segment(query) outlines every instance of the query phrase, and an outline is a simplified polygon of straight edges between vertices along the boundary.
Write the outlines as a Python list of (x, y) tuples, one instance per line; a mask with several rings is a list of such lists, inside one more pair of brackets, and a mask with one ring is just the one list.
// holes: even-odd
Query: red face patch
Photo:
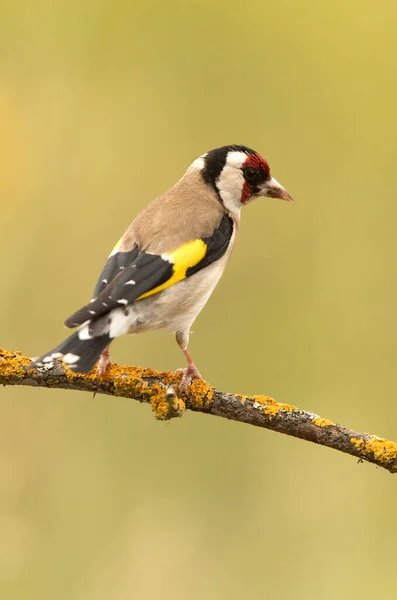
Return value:
[(260, 155), (255, 153), (256, 154), (247, 154), (247, 158), (243, 164), (243, 168), (247, 168), (249, 167), (256, 168), (266, 173), (266, 177), (268, 177), (270, 173), (270, 168), (266, 160), (261, 157)]
[[(261, 175), (261, 179), (264, 181), (269, 178), (270, 174), (270, 168), (266, 160), (265, 160), (258, 154), (254, 153), (252, 154), (248, 154), (246, 159), (242, 166), (243, 171), (246, 169), (254, 169)], [(241, 204), (246, 204), (254, 193), (256, 185), (245, 180), (242, 191), (241, 200)]]
[(245, 181), (243, 187), (241, 197), (241, 204), (243, 205), (247, 203), (252, 195), (253, 191), (253, 190), (252, 186)]

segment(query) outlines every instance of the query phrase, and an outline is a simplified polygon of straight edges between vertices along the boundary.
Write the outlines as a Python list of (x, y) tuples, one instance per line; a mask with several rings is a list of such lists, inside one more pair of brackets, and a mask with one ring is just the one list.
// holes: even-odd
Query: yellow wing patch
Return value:
[(207, 245), (202, 239), (198, 239), (191, 242), (186, 243), (179, 248), (167, 254), (163, 254), (162, 257), (173, 265), (173, 272), (170, 278), (164, 283), (143, 294), (136, 299), (139, 300), (161, 291), (186, 278), (186, 273), (188, 269), (198, 264), (205, 256), (207, 249)]

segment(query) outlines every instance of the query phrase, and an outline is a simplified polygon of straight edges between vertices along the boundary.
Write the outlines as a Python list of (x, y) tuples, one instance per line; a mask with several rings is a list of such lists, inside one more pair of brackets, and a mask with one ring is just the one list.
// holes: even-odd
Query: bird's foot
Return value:
[(193, 379), (198, 379), (202, 380), (203, 378), (197, 368), (194, 364), (189, 364), (187, 368), (177, 369), (177, 373), (182, 373), (182, 378), (181, 382), (179, 386), (179, 390), (181, 394), (185, 394), (187, 390), (188, 386), (189, 386)]
[[(102, 378), (106, 371), (108, 366), (112, 364), (112, 362), (110, 358), (109, 347), (108, 345), (103, 352), (102, 352), (98, 361), (96, 369), (97, 377), (97, 383), (98, 385), (101, 378)], [(97, 392), (95, 390), (92, 397), (95, 398)]]
[(101, 379), (103, 375), (104, 375), (106, 371), (108, 366), (112, 364), (112, 361), (110, 357), (109, 346), (107, 346), (103, 352), (101, 354), (99, 360), (97, 364), (97, 370), (96, 368), (98, 379)]

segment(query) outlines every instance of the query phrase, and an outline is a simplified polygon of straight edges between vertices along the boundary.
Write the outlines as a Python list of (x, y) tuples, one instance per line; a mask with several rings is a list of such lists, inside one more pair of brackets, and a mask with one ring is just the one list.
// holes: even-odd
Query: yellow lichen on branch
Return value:
[(248, 401), (252, 403), (255, 408), (260, 410), (271, 418), (284, 412), (291, 412), (295, 411), (299, 412), (299, 409), (295, 406), (280, 402), (275, 401), (273, 398), (267, 396), (261, 395), (256, 395), (252, 396), (246, 395), (239, 395), (239, 397), (243, 403)]
[(24, 377), (25, 373), (25, 367), (27, 367), (32, 360), (23, 355), (19, 352), (12, 352), (1, 349), (0, 350), (1, 372), (4, 377), (12, 377), (16, 379)]
[(74, 373), (61, 362), (38, 369), (29, 369), (31, 359), (18, 352), (11, 352), (0, 349), (0, 385), (21, 385), (69, 389), (107, 394), (116, 397), (125, 397), (150, 404), (157, 419), (164, 420), (182, 416), (186, 409), (214, 415), (268, 429), (328, 447), (354, 456), (361, 461), (366, 461), (386, 469), (392, 473), (397, 473), (397, 444), (379, 437), (351, 430), (329, 420), (289, 404), (278, 402), (268, 396), (260, 395), (251, 396), (238, 394), (230, 394), (217, 390), (204, 381), (194, 380), (183, 397), (179, 395), (180, 374), (159, 372), (152, 369), (129, 366), (110, 365), (102, 378), (98, 379), (96, 373), (82, 374)]
[(397, 458), (397, 444), (374, 435), (370, 436), (368, 435), (366, 439), (351, 437), (351, 443), (367, 458), (375, 459), (377, 463), (381, 463), (388, 464)]
[(335, 423), (332, 421), (319, 417), (314, 417), (312, 420), (312, 422), (316, 425), (320, 427), (328, 427), (335, 426)]

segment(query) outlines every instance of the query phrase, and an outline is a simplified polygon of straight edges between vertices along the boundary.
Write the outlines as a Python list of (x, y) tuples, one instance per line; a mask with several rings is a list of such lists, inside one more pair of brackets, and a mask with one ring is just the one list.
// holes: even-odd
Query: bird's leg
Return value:
[(181, 393), (185, 393), (188, 386), (194, 378), (203, 379), (194, 362), (187, 348), (189, 339), (189, 330), (185, 331), (180, 331), (176, 333), (176, 340), (179, 346), (183, 352), (187, 360), (188, 365), (187, 368), (179, 369), (176, 371), (182, 373), (182, 379), (181, 383), (179, 387)]
[[(110, 358), (110, 352), (109, 350), (110, 346), (109, 344), (101, 354), (98, 361), (96, 369), (97, 375), (97, 384), (98, 384), (100, 380), (105, 373), (109, 364), (113, 364)], [(95, 398), (97, 392), (95, 390), (92, 397)]]
[(99, 380), (102, 377), (106, 371), (109, 364), (113, 364), (110, 358), (110, 352), (109, 350), (110, 346), (109, 344), (101, 354), (99, 360), (97, 364), (97, 375)]
[[(185, 369), (183, 369), (184, 372), (182, 380), (182, 386), (185, 386), (185, 389), (189, 385), (194, 378), (203, 379), (194, 362), (190, 354), (187, 349), (183, 350), (183, 351), (188, 363), (188, 367)], [(182, 390), (186, 392), (186, 389)]]

